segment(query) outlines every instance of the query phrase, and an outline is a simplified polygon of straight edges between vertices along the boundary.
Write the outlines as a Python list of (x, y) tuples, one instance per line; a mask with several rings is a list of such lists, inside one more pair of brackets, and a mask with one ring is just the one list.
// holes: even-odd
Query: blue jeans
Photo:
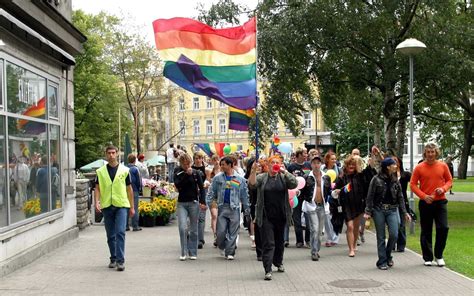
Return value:
[(239, 231), (240, 223), (240, 208), (232, 209), (229, 204), (224, 204), (218, 208), (217, 229), (217, 245), (220, 250), (225, 250), (225, 255), (235, 255), (236, 239)]
[[(132, 228), (135, 229), (139, 228), (138, 223), (139, 217), (138, 208), (139, 198), (139, 194), (138, 190), (136, 193), (134, 190), (134, 203), (135, 213), (133, 217), (131, 219), (132, 224)], [(129, 213), (127, 217), (127, 222), (126, 227), (128, 230), (129, 226), (129, 218), (128, 220)]]
[(127, 217), (129, 209), (127, 208), (122, 208), (111, 206), (103, 209), (102, 210), (107, 238), (107, 241), (110, 253), (110, 260), (114, 262), (120, 263), (124, 263), (125, 243), (125, 232)]
[(201, 209), (199, 210), (198, 225), (198, 241), (204, 244), (205, 243), (204, 236), (205, 229), (206, 215), (207, 209)]
[[(399, 217), (398, 208), (391, 209), (384, 210), (380, 209), (373, 209), (373, 218), (375, 226), (377, 242), (378, 260), (376, 264), (377, 266), (386, 265), (388, 261), (392, 259), (391, 253), (394, 247), (398, 237), (399, 221)], [(388, 228), (389, 237), (387, 243), (385, 243), (385, 224)]]
[(308, 218), (307, 225), (310, 229), (310, 233), (311, 253), (313, 255), (317, 254), (320, 250), (321, 244), (320, 234), (322, 233), (326, 214), (325, 213), (324, 205), (318, 205), (315, 210), (306, 213)]
[(168, 174), (168, 182), (170, 183), (174, 183), (174, 171), (176, 163), (172, 162), (174, 163), (169, 163), (167, 164)]
[(339, 235), (334, 232), (333, 226), (331, 220), (332, 216), (331, 214), (327, 214), (324, 221), (326, 238), (326, 242), (330, 242), (337, 243), (339, 242)]
[[(199, 204), (196, 200), (195, 202), (178, 202), (177, 207), (177, 213), (179, 233), (180, 237), (181, 251), (181, 256), (197, 256), (198, 236), (198, 226)], [(188, 217), (189, 219), (189, 236), (188, 233), (187, 227), (188, 225)]]

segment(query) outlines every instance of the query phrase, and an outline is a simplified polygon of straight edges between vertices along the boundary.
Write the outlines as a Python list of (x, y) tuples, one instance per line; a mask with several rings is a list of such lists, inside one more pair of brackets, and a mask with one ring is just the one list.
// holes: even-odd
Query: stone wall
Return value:
[(76, 209), (77, 225), (79, 229), (83, 229), (90, 225), (90, 212), (88, 208), (89, 192), (89, 179), (76, 179)]

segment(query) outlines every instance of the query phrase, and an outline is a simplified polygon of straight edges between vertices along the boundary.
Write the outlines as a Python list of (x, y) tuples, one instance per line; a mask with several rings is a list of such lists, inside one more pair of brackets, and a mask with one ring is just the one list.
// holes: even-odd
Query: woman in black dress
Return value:
[(356, 158), (351, 155), (344, 161), (344, 166), (342, 174), (336, 179), (335, 189), (333, 192), (333, 198), (339, 198), (339, 203), (342, 207), (336, 211), (342, 211), (344, 215), (347, 228), (346, 234), (349, 251), (349, 257), (354, 257), (355, 255), (356, 244), (359, 233), (360, 220), (365, 208), (365, 200), (367, 193), (368, 187), (372, 178), (376, 173), (374, 169), (369, 165), (362, 171)]

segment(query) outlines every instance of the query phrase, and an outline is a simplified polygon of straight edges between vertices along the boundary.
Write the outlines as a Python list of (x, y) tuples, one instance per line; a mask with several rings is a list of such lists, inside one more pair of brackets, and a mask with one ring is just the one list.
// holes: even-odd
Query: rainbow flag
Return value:
[(251, 118), (255, 116), (255, 113), (253, 109), (244, 110), (238, 109), (231, 107), (229, 107), (229, 129), (243, 131), (248, 131), (250, 120)]
[(343, 188), (343, 190), (345, 193), (349, 193), (352, 189), (351, 183), (346, 184)]
[(209, 156), (209, 157), (213, 155), (213, 152), (212, 152), (209, 144), (207, 143), (195, 143), (195, 145), (199, 147), (204, 153), (207, 153), (205, 154)]
[(255, 18), (250, 19), (245, 25), (230, 28), (216, 29), (195, 20), (184, 18), (173, 18), (169, 19), (158, 19), (153, 22), (156, 46), (162, 59), (166, 61), (164, 69), (164, 76), (183, 88), (196, 94), (211, 97), (233, 107), (244, 110), (256, 107), (256, 23)]
[[(25, 119), (18, 119), (17, 126), (18, 130), (24, 130), (28, 134), (38, 134), (42, 133), (46, 131), (45, 127), (47, 126), (43, 123), (41, 123)], [(22, 115), (39, 118), (44, 118), (46, 110), (46, 98), (44, 97), (37, 102), (37, 104), (30, 107), (22, 113)]]

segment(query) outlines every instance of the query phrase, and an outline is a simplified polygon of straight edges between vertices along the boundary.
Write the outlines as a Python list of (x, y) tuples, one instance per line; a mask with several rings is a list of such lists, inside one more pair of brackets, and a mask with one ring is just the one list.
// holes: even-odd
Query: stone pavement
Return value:
[(234, 261), (228, 261), (219, 256), (219, 252), (213, 247), (210, 231), (207, 226), (206, 238), (207, 244), (198, 253), (198, 261), (179, 261), (179, 240), (177, 222), (173, 221), (170, 225), (162, 227), (147, 228), (139, 232), (127, 232), (126, 243), (126, 270), (122, 272), (107, 268), (108, 260), (108, 250), (103, 226), (91, 226), (80, 232), (79, 238), (40, 258), (28, 266), (0, 279), (0, 295), (218, 295), (315, 295), (319, 294), (336, 295), (348, 294), (369, 295), (474, 295), (474, 281), (444, 268), (423, 266), (421, 257), (410, 251), (403, 253), (394, 253), (395, 266), (386, 272), (375, 268), (376, 254), (375, 237), (371, 232), (366, 233), (367, 242), (360, 247), (356, 257), (350, 259), (347, 255), (347, 248), (343, 239), (340, 245), (330, 248), (322, 247), (320, 262), (310, 261), (310, 251), (306, 249), (286, 248), (284, 262), (286, 269), (285, 273), (274, 272), (272, 281), (263, 281), (264, 273), (262, 263), (257, 261), (245, 231), (241, 229), (240, 244)]
[(453, 201), (473, 202), (474, 202), (474, 188), (472, 188), (472, 192), (455, 192), (452, 194), (446, 194), (447, 199)]

